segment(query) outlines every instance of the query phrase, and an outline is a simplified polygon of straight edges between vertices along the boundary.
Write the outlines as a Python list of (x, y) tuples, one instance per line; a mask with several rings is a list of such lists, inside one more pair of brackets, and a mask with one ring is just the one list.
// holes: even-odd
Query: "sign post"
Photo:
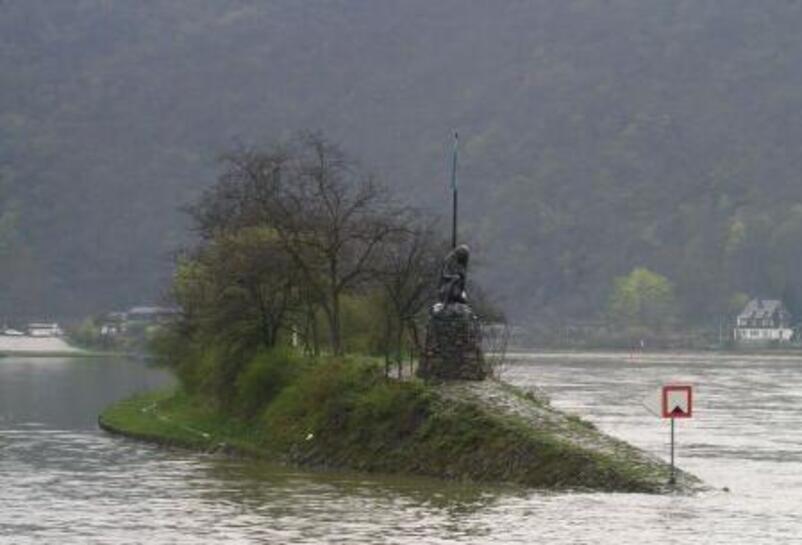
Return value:
[(671, 471), (669, 483), (673, 485), (676, 481), (675, 458), (675, 419), (680, 418), (691, 418), (693, 413), (693, 392), (692, 386), (688, 385), (666, 385), (662, 387), (661, 404), (662, 408), (661, 417), (670, 419), (671, 429), (671, 442), (670, 453)]

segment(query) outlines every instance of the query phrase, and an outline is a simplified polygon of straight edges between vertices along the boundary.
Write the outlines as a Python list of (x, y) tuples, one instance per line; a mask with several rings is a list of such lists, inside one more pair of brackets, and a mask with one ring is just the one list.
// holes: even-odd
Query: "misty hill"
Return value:
[(13, 0), (0, 2), (0, 167), (4, 185), (0, 231), (2, 314), (78, 314), (154, 299), (165, 289), (175, 249), (191, 240), (179, 207), (192, 201), (217, 175), (216, 155), (233, 147), (273, 141), (301, 129), (320, 129), (377, 172), (402, 195), (447, 217), (449, 132), (458, 127), (462, 137), (460, 180), (464, 239), (475, 248), (482, 281), (516, 319), (585, 319), (605, 310), (613, 278), (643, 265), (673, 281), (684, 316), (702, 323), (730, 310), (736, 293), (783, 297), (797, 316), (802, 310), (802, 143), (802, 2), (741, 0), (654, 2), (640, 0), (520, 2), (406, 1), (251, 1), (140, 2)]

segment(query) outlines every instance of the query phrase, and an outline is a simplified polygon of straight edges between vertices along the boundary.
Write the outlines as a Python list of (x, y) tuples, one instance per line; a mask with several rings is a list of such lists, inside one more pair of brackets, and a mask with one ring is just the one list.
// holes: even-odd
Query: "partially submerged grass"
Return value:
[(223, 449), (258, 456), (265, 454), (259, 446), (260, 441), (252, 435), (252, 431), (247, 424), (213, 409), (188, 396), (180, 390), (165, 390), (141, 394), (119, 402), (106, 409), (99, 417), (99, 425), (107, 431), (168, 446), (173, 446), (207, 451)]
[[(648, 470), (603, 452), (582, 447), (566, 439), (572, 428), (582, 428), (585, 433), (598, 434), (591, 425), (575, 417), (566, 418), (566, 429), (538, 428), (515, 414), (501, 414), (472, 399), (461, 400), (442, 396), (438, 388), (418, 381), (399, 382), (387, 380), (375, 362), (334, 358), (306, 368), (294, 376), (282, 375), (283, 387), (271, 393), (268, 403), (253, 403), (254, 391), (247, 391), (249, 409), (260, 408), (248, 415), (225, 412), (179, 391), (145, 394), (117, 404), (101, 414), (100, 423), (106, 429), (150, 441), (205, 450), (222, 450), (310, 466), (347, 468), (390, 473), (409, 473), (453, 479), (518, 483), (531, 486), (554, 488), (584, 488), (617, 491), (658, 491), (661, 485)], [(513, 388), (508, 393), (523, 402), (542, 406), (543, 401)], [(260, 382), (273, 375), (265, 369), (258, 372)]]

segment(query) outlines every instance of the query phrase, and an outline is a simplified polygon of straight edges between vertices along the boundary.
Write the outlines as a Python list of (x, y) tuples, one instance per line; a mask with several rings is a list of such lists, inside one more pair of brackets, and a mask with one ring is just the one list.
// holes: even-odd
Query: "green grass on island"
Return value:
[[(548, 407), (547, 401), (501, 382), (428, 384), (415, 380), (404, 381), (388, 380), (373, 359), (327, 359), (286, 368), (281, 357), (264, 357), (253, 366), (225, 407), (199, 394), (191, 395), (182, 389), (144, 394), (118, 403), (102, 413), (99, 420), (103, 429), (158, 443), (210, 451), (222, 451), (307, 466), (409, 474), (488, 482), (505, 482), (556, 489), (578, 488), (611, 491), (660, 492), (669, 476), (665, 464), (648, 458), (635, 448), (600, 433), (591, 424)], [(683, 473), (688, 482), (696, 480)]]

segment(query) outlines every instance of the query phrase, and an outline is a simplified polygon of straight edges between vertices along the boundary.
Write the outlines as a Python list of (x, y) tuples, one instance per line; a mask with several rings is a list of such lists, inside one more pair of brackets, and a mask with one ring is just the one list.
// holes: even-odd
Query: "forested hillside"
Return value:
[(475, 250), (474, 270), (515, 321), (585, 320), (606, 313), (615, 279), (640, 266), (665, 276), (673, 285), (679, 314), (697, 323), (711, 323), (746, 294), (782, 297), (802, 317), (802, 32), (802, 1), (659, 0), (461, 1), (247, 1), (137, 2), (97, 0), (7, 0), (0, 2), (0, 193), (1, 316), (73, 315), (157, 299), (167, 284), (176, 249), (192, 241), (181, 207), (195, 200), (220, 172), (216, 159), (221, 152), (282, 139), (301, 129), (319, 129), (362, 161), (409, 201), (449, 217), (448, 168), (451, 130), (458, 128), (462, 137), (460, 180), (464, 240)]

